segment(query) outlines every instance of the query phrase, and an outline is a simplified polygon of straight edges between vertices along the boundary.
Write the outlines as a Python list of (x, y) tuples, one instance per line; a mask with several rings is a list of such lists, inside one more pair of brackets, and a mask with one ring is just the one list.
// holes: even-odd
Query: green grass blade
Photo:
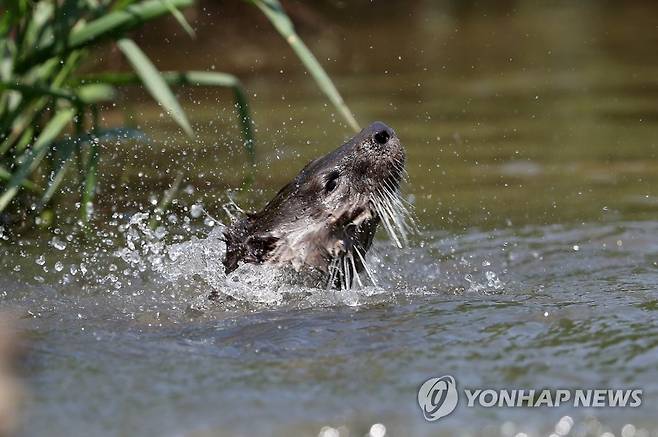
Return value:
[[(46, 190), (43, 194), (41, 200), (41, 207), (47, 204), (56, 193), (64, 178), (68, 169), (75, 159), (75, 153), (78, 147), (81, 143), (89, 141), (89, 134), (84, 135), (59, 141), (52, 146), (56, 153), (53, 169), (49, 177), (49, 183)], [(149, 139), (144, 132), (135, 129), (121, 128), (110, 128), (112, 129), (99, 130), (94, 134), (99, 142), (106, 141), (136, 140), (145, 142)], [(95, 185), (95, 178), (89, 175), (89, 170), (86, 165), (83, 171), (86, 175), (83, 184), (82, 193), (88, 192), (84, 197), (88, 203), (93, 197), (92, 193), (88, 187)], [(97, 164), (96, 162), (90, 169), (94, 170)], [(2, 173), (0, 168), (0, 178), (2, 178)], [(99, 155), (96, 153), (95, 161)], [(82, 213), (87, 216), (87, 212)], [(94, 154), (93, 149), (90, 153)], [(88, 211), (88, 207), (84, 210)]]
[(117, 93), (115, 87), (105, 84), (95, 83), (77, 87), (76, 94), (79, 100), (84, 104), (88, 105), (111, 101), (115, 99)]
[(296, 33), (293, 25), (278, 0), (248, 0), (259, 8), (266, 16), (278, 31), (285, 39), (311, 74), (318, 85), (323, 92), (330, 100), (352, 129), (356, 131), (360, 130), (359, 125), (330, 78), (316, 58)]
[(23, 36), (21, 48), (24, 50), (32, 50), (39, 47), (44, 34), (45, 33), (50, 30), (51, 22), (55, 9), (54, 2), (45, 2), (37, 2), (33, 7), (33, 12), (31, 18), (28, 23)]
[[(168, 6), (161, 0), (147, 0), (137, 3), (128, 3), (125, 7), (114, 10), (82, 26), (78, 26), (70, 33), (67, 43), (62, 45), (67, 51), (87, 46), (105, 38), (120, 35), (159, 16), (170, 13)], [(16, 71), (23, 72), (47, 59), (62, 55), (56, 44), (59, 42), (54, 42), (49, 45), (27, 54), (17, 64)], [(195, 0), (168, 0), (169, 4), (178, 9), (192, 5)]]
[(244, 146), (251, 164), (255, 164), (256, 160), (255, 149), (255, 139), (253, 131), (253, 124), (246, 96), (242, 87), (238, 86), (233, 87), (235, 102), (238, 111), (238, 115), (241, 128), (241, 132), (244, 139)]
[(85, 167), (85, 172), (82, 190), (81, 209), (81, 216), (83, 223), (87, 223), (91, 218), (93, 203), (97, 182), (97, 169), (99, 158), (99, 142), (98, 138), (92, 138), (90, 142), (90, 148)]
[(177, 9), (189, 6), (193, 3), (193, 0), (168, 0), (167, 4), (160, 0), (151, 0), (127, 5), (123, 10), (116, 10), (97, 19), (78, 29), (72, 33), (69, 39), (69, 45), (73, 47), (77, 47), (88, 44), (118, 31), (124, 31), (128, 29), (142, 24), (156, 17), (170, 12), (169, 6)]
[(3, 38), (0, 35), (0, 79), (6, 81), (12, 77), (13, 61), (16, 53), (16, 49), (15, 45), (13, 41), (7, 38)]
[(0, 37), (5, 38), (12, 26), (16, 22), (14, 11), (5, 11), (0, 17)]
[(251, 116), (247, 98), (243, 86), (237, 77), (226, 73), (197, 71), (190, 72), (169, 72), (163, 73), (163, 76), (168, 83), (179, 85), (187, 84), (197, 86), (215, 86), (230, 87), (233, 91), (235, 104), (238, 114), (241, 132), (244, 141), (244, 145), (250, 164), (255, 163), (255, 139), (253, 131), (253, 121)]
[(13, 147), (18, 151), (23, 150), (29, 143), (32, 139), (34, 128), (23, 123), (22, 117), (18, 115), (18, 124), (19, 128), (12, 130), (0, 144), (0, 157), (9, 151)]
[[(238, 113), (240, 127), (245, 149), (250, 163), (255, 163), (255, 138), (253, 130), (253, 123), (246, 93), (239, 79), (234, 75), (218, 72), (191, 71), (189, 72), (160, 72), (163, 79), (171, 86), (181, 86), (185, 85), (196, 86), (213, 86), (228, 87), (233, 90), (235, 103)], [(118, 86), (140, 84), (140, 79), (135, 73), (103, 73), (85, 76), (81, 79), (86, 83), (106, 83)]]
[(193, 136), (193, 130), (181, 106), (160, 73), (137, 45), (132, 40), (124, 38), (118, 41), (118, 45), (131, 64), (144, 85), (151, 94), (189, 136)]
[(22, 130), (22, 135), (20, 135), (14, 146), (15, 153), (21, 153), (27, 148), (30, 143), (34, 138), (34, 134), (35, 130), (33, 126), (27, 126), (23, 132)]
[(27, 97), (40, 97), (45, 96), (65, 99), (71, 101), (76, 101), (77, 97), (76, 95), (67, 91), (67, 90), (41, 86), (37, 85), (28, 85), (20, 83), (13, 83), (2, 81), (0, 81), (0, 91), (11, 90), (17, 91)]
[[(24, 180), (22, 184), (22, 186), (29, 190), (33, 192), (37, 192), (39, 191), (39, 187), (31, 181), (29, 180)], [(1, 165), (0, 166), (0, 180), (4, 180), (7, 181), (11, 180), (12, 174), (5, 168)]]
[[(188, 85), (195, 86), (217, 86), (228, 87), (241, 86), (239, 79), (235, 76), (227, 73), (199, 71), (177, 72), (160, 72), (161, 75), (168, 84), (174, 86)], [(80, 82), (89, 83), (105, 83), (117, 86), (122, 85), (134, 85), (140, 83), (140, 78), (136, 74), (128, 72), (111, 72), (107, 73), (100, 73), (85, 75), (80, 78)]]
[(180, 25), (190, 37), (195, 38), (196, 36), (195, 32), (185, 17), (180, 10), (175, 7), (170, 0), (161, 0), (167, 7), (172, 16), (177, 20)]
[(48, 203), (57, 190), (59, 186), (64, 179), (65, 174), (70, 164), (77, 145), (76, 141), (80, 141), (80, 139), (67, 138), (66, 140), (60, 141), (53, 147), (57, 152), (53, 169), (49, 178), (50, 182), (46, 190), (41, 199), (41, 204), (44, 205)]
[(45, 111), (47, 106), (51, 101), (51, 97), (61, 98), (72, 101), (77, 101), (77, 96), (62, 88), (62, 84), (71, 72), (79, 63), (81, 55), (81, 51), (73, 51), (67, 57), (63, 64), (54, 59), (40, 66), (38, 71), (33, 70), (29, 76), (36, 76), (31, 78), (40, 84), (25, 84), (17, 82), (15, 78), (11, 81), (0, 81), (0, 90), (16, 88), (19, 97), (17, 105), (8, 110), (0, 116), (0, 132), (10, 132), (0, 145), (0, 157), (13, 147), (18, 151), (22, 150), (21, 143), (24, 131)]
[(57, 112), (43, 130), (35, 142), (31, 150), (27, 152), (27, 155), (17, 170), (12, 176), (7, 185), (5, 190), (0, 197), (0, 211), (3, 211), (17, 193), (19, 188), (39, 164), (48, 151), (50, 145), (72, 119), (75, 113), (74, 109), (68, 108)]
[(117, 0), (112, 6), (113, 11), (125, 9), (128, 6), (135, 3), (138, 0)]

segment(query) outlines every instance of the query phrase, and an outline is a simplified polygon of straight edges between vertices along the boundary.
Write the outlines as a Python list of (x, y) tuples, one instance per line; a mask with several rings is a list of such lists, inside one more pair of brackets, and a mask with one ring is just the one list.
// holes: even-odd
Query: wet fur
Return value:
[[(352, 254), (351, 263), (358, 273), (363, 270), (363, 257), (370, 247), (376, 230), (381, 218), (372, 204), (373, 194), (380, 190), (397, 191), (404, 167), (404, 151), (393, 131), (382, 123), (374, 123), (336, 150), (310, 163), (259, 212), (251, 214), (233, 223), (225, 232), (227, 252), (224, 262), (227, 274), (236, 269), (240, 263), (268, 263), (291, 264), (297, 271), (307, 266), (328, 273), (334, 261)], [(385, 131), (390, 137), (385, 144), (378, 143), (374, 135)], [(330, 178), (336, 182), (335, 189), (328, 191)]]

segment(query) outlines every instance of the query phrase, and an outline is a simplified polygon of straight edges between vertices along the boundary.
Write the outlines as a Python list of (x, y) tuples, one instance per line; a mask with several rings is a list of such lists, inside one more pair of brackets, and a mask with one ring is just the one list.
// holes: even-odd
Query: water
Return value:
[[(263, 433), (277, 435), (316, 434), (323, 425), (345, 426), (358, 435), (380, 421), (394, 434), (431, 435), (438, 429), (423, 422), (415, 404), (415, 390), (424, 379), (437, 374), (452, 374), (465, 387), (643, 387), (645, 405), (636, 411), (567, 410), (529, 411), (459, 409), (440, 428), (500, 435), (503, 424), (528, 433), (548, 433), (563, 415), (570, 414), (577, 424), (593, 426), (590, 414), (615, 431), (628, 422), (653, 430), (656, 425), (651, 413), (658, 388), (655, 362), (658, 339), (656, 279), (658, 267), (658, 225), (639, 222), (605, 224), (536, 226), (460, 234), (429, 232), (422, 235), (423, 246), (399, 251), (380, 241), (376, 248), (381, 288), (346, 292), (286, 289), (287, 296), (278, 300), (254, 287), (250, 300), (210, 304), (199, 296), (209, 291), (209, 281), (222, 279), (221, 272), (182, 261), (191, 252), (211, 254), (219, 245), (213, 236), (161, 250), (177, 253), (153, 257), (153, 249), (139, 250), (159, 266), (138, 274), (141, 264), (122, 262), (120, 254), (92, 254), (100, 268), (87, 263), (87, 273), (68, 280), (53, 268), (55, 260), (35, 257), (42, 249), (26, 244), (12, 263), (22, 268), (3, 280), (3, 289), (14, 286), (11, 306), (25, 314), (31, 349), (25, 371), (30, 377), (32, 415), (27, 425), (28, 434), (82, 435), (92, 430), (94, 434)], [(73, 256), (62, 270), (69, 272), (82, 261)], [(43, 279), (20, 282), (29, 270)]]
[[(407, 149), (410, 180), (404, 193), (414, 205), (420, 229), (406, 249), (398, 250), (381, 234), (369, 256), (380, 286), (343, 291), (304, 287), (287, 273), (246, 267), (227, 279), (221, 269), (220, 225), (202, 212), (221, 219), (228, 187), (237, 187), (248, 173), (225, 93), (181, 90), (200, 136), (191, 142), (174, 135), (174, 125), (141, 99), (130, 102), (152, 140), (129, 145), (104, 144), (97, 222), (90, 236), (76, 228), (73, 194), (56, 230), (28, 232), (4, 229), (0, 250), (0, 301), (3, 309), (18, 313), (28, 351), (22, 371), (29, 392), (23, 430), (24, 435), (314, 435), (336, 429), (343, 435), (366, 435), (376, 423), (385, 425), (388, 435), (472, 434), (477, 435), (548, 435), (573, 420), (572, 435), (619, 434), (630, 423), (638, 436), (657, 434), (658, 370), (658, 206), (656, 6), (650, 3), (511, 4), (505, 9), (460, 8), (450, 3), (416, 3), (394, 9), (360, 6), (329, 18), (346, 39), (325, 32), (308, 37), (362, 123), (379, 118), (394, 127)], [(256, 36), (255, 46), (262, 47), (243, 68), (246, 72), (264, 62), (263, 73), (245, 77), (258, 126), (258, 159), (254, 187), (231, 195), (244, 208), (258, 208), (308, 160), (335, 148), (349, 134), (304, 74), (280, 59), (291, 54), (273, 38)], [(453, 415), (431, 424), (424, 421), (416, 403), (416, 390), (428, 377), (452, 374), (461, 387), (540, 388), (638, 387), (644, 389), (643, 406), (636, 409), (542, 409), (466, 408), (463, 401)], [(202, 36), (182, 51), (191, 67), (230, 71), (239, 54), (219, 57), (232, 42)], [(186, 175), (176, 202), (154, 232), (148, 229), (149, 211), (179, 170)], [(207, 302), (207, 294), (222, 289), (224, 300)]]

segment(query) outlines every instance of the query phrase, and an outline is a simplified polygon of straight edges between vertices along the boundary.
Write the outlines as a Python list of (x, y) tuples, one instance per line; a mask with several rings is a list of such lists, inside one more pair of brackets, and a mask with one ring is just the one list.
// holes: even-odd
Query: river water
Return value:
[[(142, 435), (365, 435), (386, 429), (386, 435), (565, 435), (658, 435), (658, 100), (658, 8), (652, 2), (539, 4), (506, 2), (504, 7), (461, 8), (450, 2), (402, 2), (395, 15), (374, 4), (334, 12), (330, 29), (306, 36), (363, 125), (379, 118), (394, 128), (407, 150), (409, 179), (403, 194), (414, 206), (419, 230), (405, 249), (396, 249), (382, 232), (369, 256), (379, 284), (344, 291), (304, 288), (283, 272), (247, 266), (226, 278), (221, 267), (222, 244), (218, 237), (228, 188), (237, 187), (252, 172), (256, 179), (251, 188), (231, 195), (245, 209), (257, 209), (308, 161), (340, 145), (350, 133), (292, 59), (283, 42), (252, 41), (244, 70), (265, 62), (262, 73), (244, 74), (257, 128), (257, 167), (245, 163), (227, 93), (208, 90), (179, 92), (199, 134), (194, 141), (182, 139), (174, 126), (145, 99), (132, 97), (126, 103), (150, 141), (107, 142), (102, 149), (101, 186), (93, 230), (83, 232), (75, 222), (75, 204), (62, 208), (57, 228), (26, 232), (3, 229), (0, 244), (0, 305), (19, 316), (27, 351), (22, 372), (27, 391), (22, 434), (31, 436)], [(425, 421), (417, 403), (417, 390), (427, 378), (452, 374), (460, 388), (642, 388), (642, 406), (635, 408), (469, 408), (462, 398), (455, 412), (433, 424)], [(237, 58), (208, 57), (229, 43), (202, 40), (183, 49), (194, 69), (216, 61), (218, 70), (229, 69)], [(148, 227), (149, 211), (179, 170), (185, 175), (176, 203), (154, 232)], [(217, 288), (232, 298), (210, 303), (206, 295)], [(153, 57), (166, 64), (166, 47), (153, 46)], [(110, 126), (124, 117), (118, 109), (104, 120)]]

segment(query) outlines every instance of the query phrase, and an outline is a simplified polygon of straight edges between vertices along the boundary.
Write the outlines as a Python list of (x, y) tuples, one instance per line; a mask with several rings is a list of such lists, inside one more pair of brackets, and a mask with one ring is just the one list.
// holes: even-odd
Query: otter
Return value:
[(401, 181), (405, 178), (405, 151), (394, 131), (382, 122), (375, 122), (335, 150), (307, 164), (293, 180), (278, 191), (274, 198), (259, 212), (246, 214), (244, 218), (233, 222), (223, 233), (227, 247), (224, 262), (226, 274), (236, 269), (240, 263), (272, 263), (291, 266), (297, 271), (307, 268), (326, 274), (330, 285), (349, 288), (354, 278), (360, 282), (358, 274), (364, 270), (372, 282), (377, 283), (365, 261), (365, 254), (371, 246), (376, 229), (381, 222), (395, 244), (401, 248), (406, 239), (409, 214), (399, 193)]

